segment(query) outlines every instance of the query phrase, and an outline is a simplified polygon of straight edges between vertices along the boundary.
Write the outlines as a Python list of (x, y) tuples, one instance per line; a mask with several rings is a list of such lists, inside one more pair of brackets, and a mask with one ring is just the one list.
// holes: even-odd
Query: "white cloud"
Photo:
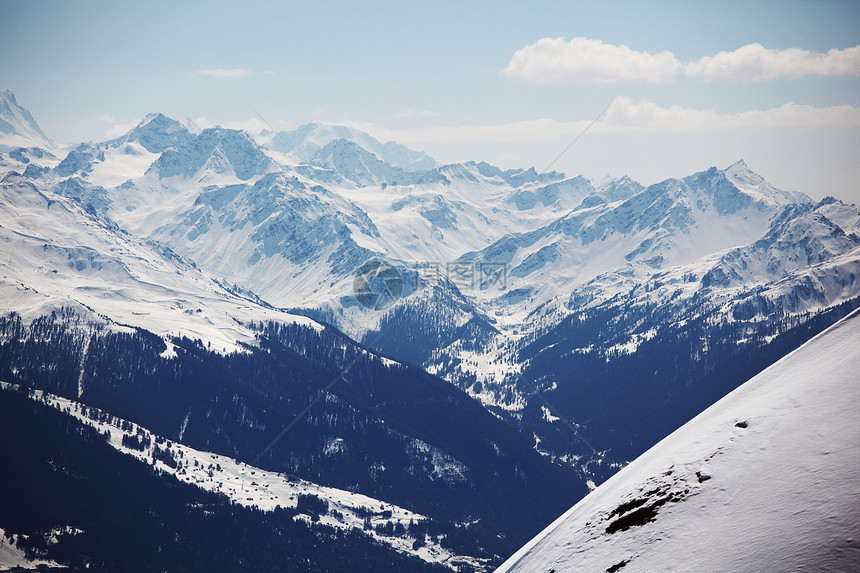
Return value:
[(624, 45), (606, 44), (599, 40), (578, 37), (565, 42), (564, 38), (544, 38), (515, 52), (508, 65), (502, 72), (506, 77), (540, 83), (587, 82), (608, 83), (627, 80), (638, 80), (654, 83), (671, 83), (682, 65), (671, 52), (665, 51), (654, 54), (636, 51)]
[(270, 129), (269, 124), (258, 118), (252, 118), (245, 121), (233, 121), (222, 124), (222, 127), (229, 129), (243, 130), (253, 134), (257, 134), (265, 130)]
[(240, 79), (252, 75), (253, 71), (243, 68), (237, 68), (229, 69), (217, 68), (215, 69), (203, 69), (196, 72), (199, 75), (223, 79)]
[(679, 106), (663, 107), (646, 100), (635, 103), (627, 97), (617, 97), (608, 111), (601, 126), (604, 130), (621, 131), (688, 131), (742, 129), (753, 129), (773, 127), (795, 127), (860, 126), (860, 109), (849, 105), (817, 107), (792, 103), (787, 103), (779, 107), (763, 110), (751, 110), (730, 114), (722, 114), (710, 109), (683, 108)]
[(502, 124), (470, 126), (444, 126), (417, 128), (395, 129), (362, 122), (344, 122), (344, 124), (367, 132), (381, 141), (396, 141), (403, 144), (419, 146), (426, 144), (473, 143), (489, 142), (496, 143), (510, 143), (514, 144), (531, 143), (566, 137), (569, 133), (583, 129), (590, 121), (561, 122), (551, 119), (537, 119), (512, 122)]
[(798, 48), (782, 50), (768, 49), (757, 43), (753, 43), (730, 52), (724, 51), (712, 56), (702, 58), (685, 66), (685, 72), (688, 76), (701, 78), (707, 81), (728, 80), (760, 81), (781, 78), (795, 79), (808, 75), (842, 76), (847, 75), (860, 76), (860, 46), (843, 49), (832, 49), (825, 53), (816, 53)]
[(201, 116), (193, 120), (196, 125), (201, 129), (208, 129), (217, 126), (214, 122), (205, 117)]
[(506, 77), (537, 83), (591, 82), (606, 83), (621, 81), (644, 81), (652, 83), (671, 83), (679, 72), (708, 81), (726, 80), (759, 81), (787, 78), (795, 79), (809, 75), (840, 76), (860, 76), (860, 46), (841, 49), (832, 49), (825, 53), (812, 52), (799, 48), (791, 48), (783, 50), (768, 49), (757, 43), (749, 44), (732, 51), (725, 51), (684, 64), (668, 50), (654, 54), (636, 51), (624, 45), (606, 44), (599, 40), (583, 38), (574, 38), (566, 42), (564, 38), (544, 38), (515, 52), (506, 68), (502, 72)]

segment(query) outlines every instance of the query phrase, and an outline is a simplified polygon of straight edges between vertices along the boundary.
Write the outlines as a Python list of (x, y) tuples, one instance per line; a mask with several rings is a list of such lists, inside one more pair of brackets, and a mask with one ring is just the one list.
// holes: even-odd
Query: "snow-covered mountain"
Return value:
[(817, 204), (789, 204), (776, 212), (762, 238), (740, 247), (702, 256), (698, 260), (636, 276), (635, 269), (607, 271), (547, 302), (527, 315), (533, 330), (519, 337), (506, 335), (523, 322), (495, 319), (496, 333), (485, 336), (478, 344), (449, 339), (425, 359), (429, 370), (453, 380), (462, 380), (470, 393), (490, 407), (516, 412), (519, 426), (535, 436), (536, 448), (548, 455), (587, 466), (595, 459), (629, 460), (702, 409), (840, 315), (857, 306), (860, 295), (860, 235), (856, 226), (858, 208), (828, 198)]
[(246, 180), (267, 170), (272, 162), (245, 132), (212, 127), (201, 131), (193, 123), (176, 121), (159, 114), (150, 114), (126, 135), (105, 142), (82, 144), (73, 149), (57, 167), (54, 174), (60, 178), (76, 177), (90, 185), (112, 188), (119, 184), (150, 174), (152, 179), (167, 179), (178, 176), (184, 179), (193, 179), (199, 184), (235, 179)]
[(856, 311), (707, 409), (609, 479), (516, 553), (497, 571), (726, 571), (855, 570), (860, 562), (856, 534), (860, 525), (860, 420), (855, 412), (860, 399), (860, 312)]
[[(732, 180), (756, 181), (762, 179), (748, 169), (742, 161), (722, 171), (715, 168), (681, 179), (670, 179), (644, 189), (628, 187), (627, 195), (616, 185), (607, 189), (609, 196), (620, 198), (610, 202), (600, 192), (588, 194), (581, 203), (550, 224), (528, 232), (509, 235), (481, 251), (464, 255), (461, 260), (501, 261), (508, 265), (512, 285), (521, 299), (528, 293), (528, 304), (519, 305), (530, 312), (538, 305), (608, 273), (625, 278), (621, 290), (644, 280), (657, 270), (691, 263), (704, 256), (753, 242), (768, 230), (771, 218), (791, 200), (767, 184), (735, 186)], [(608, 298), (619, 292), (618, 285), (603, 284), (602, 292)]]
[[(60, 193), (81, 198), (130, 231), (160, 240), (210, 271), (253, 290), (279, 306), (323, 309), (343, 326), (355, 323), (355, 317), (343, 317), (342, 300), (351, 294), (350, 273), (371, 257), (393, 259), (405, 271), (416, 264), (485, 261), (504, 265), (514, 293), (500, 300), (521, 322), (526, 313), (570, 290), (608, 272), (627, 276), (627, 283), (643, 281), (655, 270), (691, 262), (702, 256), (755, 241), (767, 230), (770, 217), (793, 196), (771, 188), (741, 162), (721, 172), (715, 169), (680, 180), (670, 180), (646, 189), (627, 178), (606, 182), (598, 190), (582, 177), (567, 179), (560, 173), (538, 174), (533, 170), (502, 171), (483, 163), (444, 166), (425, 171), (408, 171), (385, 162), (350, 139), (331, 139), (306, 165), (288, 166), (235, 130), (211, 129), (198, 134), (179, 123), (154, 114), (124, 137), (101, 144), (86, 144), (74, 150), (44, 181)], [(260, 177), (280, 173), (302, 197), (300, 204), (289, 198), (281, 210), (259, 213), (253, 202), (239, 208), (233, 199), (244, 194), (232, 185), (255, 186), (268, 188), (267, 197), (282, 196), (284, 184), (272, 196), (268, 178), (261, 184)], [(309, 215), (311, 220), (344, 221), (346, 227), (320, 225), (310, 235), (295, 225)], [(233, 257), (219, 255), (228, 236)], [(282, 287), (288, 277), (293, 287)], [(366, 326), (376, 322), (365, 316)]]
[(383, 162), (393, 167), (408, 171), (430, 170), (437, 166), (436, 161), (423, 152), (411, 150), (395, 142), (382, 143), (368, 134), (358, 129), (345, 126), (315, 122), (303, 125), (291, 131), (272, 132), (268, 131), (260, 134), (257, 138), (259, 142), (276, 151), (290, 155), (296, 162), (309, 163), (319, 152), (333, 141), (342, 140), (354, 143), (375, 156)]
[(11, 91), (4, 89), (0, 91), (0, 151), (9, 151), (16, 148), (40, 148), (47, 151), (53, 151), (56, 146), (41, 129), (28, 110), (19, 105), (14, 95)]
[(455, 165), (413, 172), (382, 162), (373, 153), (346, 139), (334, 139), (316, 153), (311, 164), (294, 166), (278, 162), (281, 157), (257, 145), (241, 132), (215, 128), (196, 133), (187, 126), (154, 114), (125, 136), (99, 144), (82, 144), (40, 181), (58, 193), (81, 200), (131, 232), (160, 241), (208, 271), (250, 289), (281, 307), (325, 309), (340, 324), (375, 324), (377, 316), (356, 317), (342, 302), (351, 295), (353, 272), (370, 258), (393, 259), (405, 273), (424, 261), (454, 261), (465, 251), (486, 244), (508, 232), (519, 232), (559, 215), (593, 190), (582, 177), (566, 180), (558, 173), (539, 175), (532, 170), (501, 171), (486, 164)]
[(252, 303), (247, 297), (230, 290), (165, 247), (130, 236), (111, 222), (89, 212), (77, 202), (37, 188), (30, 180), (15, 172), (7, 172), (0, 180), (0, 235), (5, 246), (0, 264), (0, 286), (5, 312), (14, 311), (27, 320), (32, 320), (65, 307), (122, 329), (139, 327), (164, 336), (186, 336), (207, 341), (219, 350), (232, 351), (256, 340), (256, 334), (250, 325), (254, 322), (273, 320), (311, 325), (313, 321)]

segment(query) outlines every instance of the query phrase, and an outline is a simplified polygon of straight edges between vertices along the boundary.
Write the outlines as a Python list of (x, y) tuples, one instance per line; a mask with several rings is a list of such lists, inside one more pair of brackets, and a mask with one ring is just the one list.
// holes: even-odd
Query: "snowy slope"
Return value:
[(808, 196), (800, 192), (785, 191), (776, 188), (759, 175), (751, 171), (743, 160), (739, 161), (723, 171), (729, 181), (742, 191), (755, 199), (766, 203), (777, 204), (782, 203), (781, 199), (786, 199), (791, 202), (803, 203), (811, 201)]
[(860, 312), (857, 311), (747, 382), (642, 455), (586, 497), (515, 554), (498, 571), (625, 571), (852, 571), (860, 565), (860, 418), (856, 415), (860, 402)]
[(165, 248), (127, 235), (110, 222), (92, 215), (75, 202), (47, 191), (41, 191), (26, 178), (14, 172), (7, 172), (0, 180), (0, 242), (3, 254), (0, 260), (0, 289), (3, 313), (15, 311), (28, 321), (63, 307), (70, 307), (100, 322), (105, 321), (117, 327), (140, 327), (163, 336), (182, 335), (212, 343), (214, 349), (228, 351), (239, 349), (242, 343), (254, 343), (256, 336), (250, 325), (251, 321), (270, 320), (314, 324), (310, 320), (267, 308), (229, 291), (193, 265)]

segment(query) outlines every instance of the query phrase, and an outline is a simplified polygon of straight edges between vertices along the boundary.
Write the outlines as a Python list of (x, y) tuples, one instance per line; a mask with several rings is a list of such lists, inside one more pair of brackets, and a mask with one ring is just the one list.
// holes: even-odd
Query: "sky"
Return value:
[(629, 175), (645, 185), (715, 167), (724, 168), (740, 159), (779, 188), (860, 202), (860, 3), (851, 1), (713, 2), (253, 2), (73, 2), (0, 0), (0, 89), (10, 89), (56, 143), (106, 140), (126, 132), (149, 112), (254, 131), (270, 126), (285, 130), (312, 121), (346, 124), (429, 153), (439, 162), (486, 161), (504, 168), (529, 167), (591, 177)]

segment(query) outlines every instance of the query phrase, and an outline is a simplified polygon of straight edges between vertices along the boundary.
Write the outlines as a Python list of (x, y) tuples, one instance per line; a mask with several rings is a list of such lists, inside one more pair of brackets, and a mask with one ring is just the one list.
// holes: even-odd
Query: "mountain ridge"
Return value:
[(267, 131), (258, 136), (258, 141), (276, 151), (295, 156), (298, 161), (308, 163), (323, 147), (336, 140), (345, 140), (355, 143), (387, 164), (405, 171), (418, 171), (434, 169), (437, 165), (436, 161), (425, 153), (411, 150), (393, 141), (382, 143), (365, 132), (347, 126), (317, 122), (312, 122), (298, 127), (290, 131), (271, 132)]

